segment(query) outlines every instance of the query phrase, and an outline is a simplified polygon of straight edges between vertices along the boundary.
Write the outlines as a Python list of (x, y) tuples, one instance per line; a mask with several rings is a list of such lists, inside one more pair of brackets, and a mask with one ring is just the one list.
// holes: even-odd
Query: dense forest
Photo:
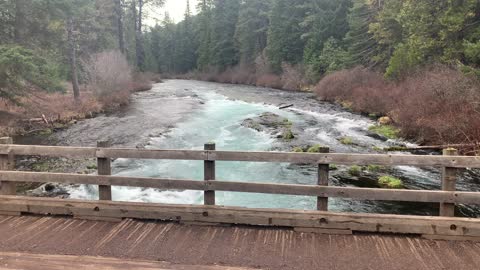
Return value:
[(395, 127), (385, 127), (387, 133), (394, 133), (421, 143), (438, 144), (455, 143), (478, 144), (480, 135), (480, 1), (473, 0), (231, 0), (203, 0), (196, 3), (197, 14), (193, 16), (189, 7), (185, 13), (185, 19), (176, 24), (166, 15), (164, 20), (144, 35), (151, 55), (147, 69), (165, 74), (184, 74), (182, 78), (246, 84), (291, 90), (314, 90), (320, 99), (339, 103), (347, 109), (367, 114), (373, 117), (388, 116)]
[(164, 0), (5, 0), (0, 2), (0, 97), (4, 104), (0, 104), (0, 112), (8, 119), (14, 119), (18, 114), (37, 115), (58, 115), (58, 119), (100, 111), (126, 103), (132, 90), (149, 89), (151, 80), (158, 80), (157, 75), (231, 83), (238, 83), (292, 90), (314, 90), (320, 99), (338, 103), (349, 109), (376, 117), (388, 116), (401, 131), (401, 136), (427, 143), (478, 143), (480, 136), (480, 0), (192, 0), (188, 1), (183, 20), (176, 22), (167, 13), (159, 14)]
[(257, 68), (267, 68), (272, 74), (279, 74), (290, 66), (299, 69), (309, 82), (316, 82), (324, 75), (335, 71), (360, 65), (384, 73), (389, 78), (400, 78), (419, 66), (436, 62), (457, 66), (466, 72), (478, 73), (480, 49), (480, 2), (476, 0), (411, 0), (243, 0), (201, 0), (196, 5), (198, 14), (193, 17), (189, 6), (182, 22), (175, 24), (167, 14), (162, 22), (145, 34), (152, 57), (147, 69), (164, 73), (183, 73), (194, 70), (209, 72), (222, 72), (229, 68), (240, 66), (250, 70)]
[(146, 53), (144, 38), (146, 30), (144, 20), (165, 3), (161, 0), (96, 0), (5, 0), (0, 2), (0, 101), (0, 133), (5, 135), (20, 133), (32, 128), (19, 123), (23, 119), (43, 117), (44, 123), (59, 122), (71, 122), (128, 103), (131, 91), (151, 89), (150, 80), (157, 79), (142, 73), (145, 69)]

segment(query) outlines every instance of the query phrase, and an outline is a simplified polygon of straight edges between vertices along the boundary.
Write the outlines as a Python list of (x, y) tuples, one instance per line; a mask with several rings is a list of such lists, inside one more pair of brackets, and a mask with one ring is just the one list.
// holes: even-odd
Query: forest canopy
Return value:
[[(137, 71), (176, 74), (184, 74), (192, 71), (208, 73), (221, 73), (233, 68), (241, 68), (266, 79), (293, 71), (303, 76), (310, 84), (315, 83), (325, 75), (342, 69), (363, 66), (382, 73), (389, 79), (401, 79), (420, 67), (434, 63), (447, 64), (469, 74), (480, 74), (480, 2), (476, 0), (198, 0), (186, 0), (187, 6), (183, 20), (175, 23), (167, 11), (155, 25), (147, 18), (154, 13), (158, 19), (159, 8), (164, 4), (164, 0), (113, 0), (109, 1), (73, 0), (8, 0), (0, 2), (0, 44), (10, 52), (31, 50), (38, 60), (42, 58), (49, 64), (36, 74), (36, 81), (42, 73), (44, 83), (36, 85), (41, 88), (55, 89), (46, 85), (46, 81), (70, 80), (77, 98), (79, 85), (87, 79), (84, 64), (93, 55), (110, 50), (119, 50)], [(18, 90), (9, 94), (3, 93), (1, 97), (13, 100)], [(4, 77), (1, 84), (8, 83)], [(20, 78), (11, 78), (18, 83)], [(3, 70), (8, 68), (4, 61)]]
[(433, 63), (441, 63), (458, 67), (466, 72), (479, 74), (480, 62), (480, 2), (475, 0), (256, 0), (200, 0), (196, 5), (197, 15), (193, 15), (189, 7), (182, 22), (175, 24), (167, 14), (164, 20), (145, 34), (152, 58), (148, 70), (165, 73), (183, 73), (194, 70), (214, 72), (220, 72), (237, 65), (255, 69), (260, 57), (265, 59), (270, 71), (278, 74), (282, 72), (282, 64), (302, 65), (309, 80), (316, 81), (325, 74), (338, 70), (361, 65), (383, 73), (390, 78), (399, 78), (422, 66)]

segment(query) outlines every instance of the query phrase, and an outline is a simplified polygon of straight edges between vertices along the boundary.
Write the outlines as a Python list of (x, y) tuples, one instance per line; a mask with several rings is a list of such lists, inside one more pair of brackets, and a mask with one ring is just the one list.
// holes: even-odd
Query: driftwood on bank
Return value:
[[(424, 146), (406, 147), (398, 147), (399, 150), (407, 151), (414, 150), (439, 150), (451, 148), (461, 149), (464, 148), (480, 148), (480, 144), (448, 144), (444, 145), (428, 145)], [(397, 149), (397, 147), (392, 147), (390, 148), (386, 148), (389, 149)]]
[(289, 105), (285, 105), (279, 106), (279, 109), (284, 109), (289, 108), (294, 106), (294, 104), (287, 104)]

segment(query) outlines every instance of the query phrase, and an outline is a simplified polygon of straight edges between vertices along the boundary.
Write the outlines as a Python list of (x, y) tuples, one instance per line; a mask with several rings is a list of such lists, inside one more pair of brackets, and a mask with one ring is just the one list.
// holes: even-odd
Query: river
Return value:
[[(372, 137), (367, 128), (376, 123), (366, 117), (346, 111), (337, 105), (318, 101), (311, 93), (283, 91), (247, 86), (180, 80), (169, 80), (154, 86), (153, 90), (134, 94), (130, 105), (117, 112), (82, 121), (65, 130), (52, 134), (48, 142), (61, 145), (94, 146), (97, 140), (110, 140), (114, 146), (129, 147), (144, 147), (148, 149), (202, 149), (206, 142), (215, 142), (218, 150), (267, 151), (287, 151), (296, 145), (311, 145), (318, 144), (329, 146), (332, 152), (357, 153), (376, 153), (376, 149), (407, 142), (387, 141)], [(217, 180), (306, 184), (314, 184), (316, 180), (316, 166), (278, 163), (217, 162)], [(198, 161), (173, 161), (117, 159), (113, 163), (113, 174), (123, 176), (137, 176), (202, 180), (203, 175), (203, 163)], [(314, 209), (317, 200), (313, 197), (217, 192), (217, 203), (230, 206)], [(330, 211), (340, 211), (434, 215), (438, 214), (438, 206), (430, 204), (360, 201), (330, 198)], [(186, 204), (202, 204), (204, 193), (195, 191), (173, 191), (119, 187), (113, 187), (113, 200)], [(288, 143), (267, 132), (260, 132), (242, 125), (245, 119), (256, 117), (266, 112), (275, 114), (287, 119), (292, 123), (296, 138)], [(402, 179), (406, 189), (440, 189), (440, 172), (433, 168), (418, 168), (405, 166), (392, 167), (389, 173)], [(366, 186), (364, 178), (348, 177), (348, 167), (339, 166), (331, 175), (331, 184), (338, 186)], [(94, 186), (69, 186), (70, 198), (96, 199), (99, 193)], [(459, 190), (480, 191), (479, 175), (470, 171), (464, 174), (458, 186)], [(478, 216), (479, 209), (463, 206), (459, 210), (463, 216)], [(353, 144), (345, 145), (338, 140), (343, 137), (352, 138)], [(280, 104), (294, 104), (291, 108), (280, 110)]]

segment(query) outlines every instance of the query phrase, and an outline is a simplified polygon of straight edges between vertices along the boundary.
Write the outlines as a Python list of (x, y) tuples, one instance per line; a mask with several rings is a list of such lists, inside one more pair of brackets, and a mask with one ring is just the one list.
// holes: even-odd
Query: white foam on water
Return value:
[[(215, 142), (218, 149), (224, 150), (259, 151), (269, 150), (275, 141), (270, 134), (255, 131), (241, 126), (242, 121), (247, 118), (255, 117), (265, 112), (271, 112), (294, 121), (304, 121), (292, 112), (280, 110), (274, 106), (227, 99), (225, 96), (209, 91), (196, 91), (196, 94), (206, 101), (202, 109), (192, 115), (187, 121), (180, 123), (166, 135), (152, 138), (148, 149), (203, 149), (203, 145), (208, 142)], [(287, 164), (239, 162), (217, 162), (216, 171), (216, 179), (223, 180), (288, 183), (297, 180), (291, 180), (302, 178), (301, 182), (314, 182), (314, 176), (309, 177), (293, 170), (286, 169)], [(143, 160), (133, 162), (127, 159), (119, 159), (114, 162), (114, 171), (117, 175), (126, 176), (184, 179), (195, 179), (201, 181), (203, 177), (203, 161)], [(193, 191), (177, 191), (120, 187), (112, 187), (113, 200), (124, 201), (170, 203), (193, 204), (203, 202), (203, 192)], [(298, 196), (291, 196), (217, 192), (217, 201), (225, 205), (267, 207), (276, 207), (308, 209), (314, 206), (313, 198)], [(83, 185), (69, 190), (72, 198), (93, 199), (99, 198), (97, 187)]]

